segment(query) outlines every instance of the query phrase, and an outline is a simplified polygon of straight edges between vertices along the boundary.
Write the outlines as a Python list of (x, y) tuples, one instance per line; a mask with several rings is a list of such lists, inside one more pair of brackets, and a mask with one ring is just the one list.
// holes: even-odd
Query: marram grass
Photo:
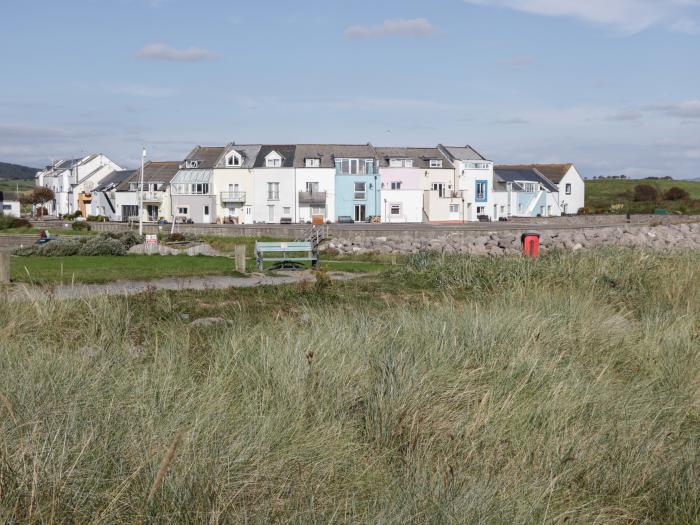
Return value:
[[(555, 254), (539, 260), (420, 256), (372, 281), (280, 289), (145, 294), (138, 297), (0, 304), (0, 522), (107, 523), (257, 523), (280, 522), (303, 523), (697, 523), (700, 511), (700, 255), (690, 252), (669, 254), (612, 250), (576, 255)], [(213, 312), (231, 320), (231, 324), (193, 329), (191, 319)]]

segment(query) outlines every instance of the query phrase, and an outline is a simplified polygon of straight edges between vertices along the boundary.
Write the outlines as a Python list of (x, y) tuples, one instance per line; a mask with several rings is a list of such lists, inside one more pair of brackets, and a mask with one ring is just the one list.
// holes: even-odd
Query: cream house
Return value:
[(262, 145), (238, 145), (233, 143), (228, 145), (213, 170), (213, 182), (216, 199), (216, 222), (242, 224), (248, 224), (253, 223), (253, 197), (254, 193), (253, 177), (255, 163)]

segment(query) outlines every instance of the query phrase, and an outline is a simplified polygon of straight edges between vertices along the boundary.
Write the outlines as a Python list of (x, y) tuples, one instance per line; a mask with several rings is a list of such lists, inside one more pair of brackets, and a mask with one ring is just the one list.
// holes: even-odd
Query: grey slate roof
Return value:
[(136, 170), (116, 170), (118, 171), (113, 171), (102, 180), (97, 187), (95, 191), (98, 192), (106, 191), (109, 188), (118, 185), (129, 178)]
[(225, 147), (208, 147), (196, 146), (188, 155), (184, 161), (199, 160), (199, 165), (197, 169), (213, 169), (217, 164), (226, 149)]
[(227, 167), (225, 162), (228, 155), (231, 151), (235, 151), (241, 155), (242, 159), (241, 166), (236, 166), (235, 168), (245, 168), (249, 169), (254, 167), (258, 155), (262, 145), (245, 145), (229, 144), (225, 149), (224, 153), (219, 160), (216, 166), (218, 168), (222, 168)]
[(565, 175), (566, 175), (573, 165), (572, 163), (567, 163), (563, 164), (537, 164), (523, 165), (503, 166), (510, 168), (533, 168), (542, 174), (552, 182), (556, 184), (559, 184)]
[(296, 145), (262, 145), (255, 162), (254, 167), (259, 168), (265, 168), (265, 159), (270, 152), (275, 151), (283, 157), (282, 163), (281, 167), (290, 168), (294, 167)]
[[(180, 163), (176, 161), (150, 161), (145, 164), (143, 178), (144, 182), (160, 182), (167, 186), (178, 172)], [(132, 174), (118, 186), (117, 191), (127, 191), (129, 188), (129, 183), (140, 181), (140, 169), (132, 170)]]
[(531, 182), (535, 182), (539, 183), (551, 192), (559, 192), (558, 187), (536, 169), (528, 167), (498, 166), (494, 168), (494, 174), (497, 184), (520, 181)]
[(437, 148), (422, 148), (400, 147), (387, 148), (379, 147), (375, 149), (379, 158), (379, 166), (385, 168), (390, 166), (390, 159), (394, 158), (409, 159), (413, 159), (413, 164), (415, 168), (422, 168), (426, 169), (430, 168), (430, 160), (443, 160), (443, 168), (448, 169), (453, 167), (450, 160)]
[(20, 201), (20, 193), (15, 192), (11, 191), (0, 191), (0, 202)]
[(452, 160), (471, 161), (488, 160), (484, 157), (472, 147), (468, 145), (461, 147), (447, 146), (439, 145), (438, 147), (448, 155)]
[(298, 168), (304, 168), (306, 158), (320, 158), (321, 168), (335, 168), (335, 158), (359, 158), (374, 159), (376, 155), (374, 149), (369, 145), (315, 144), (298, 144), (296, 149), (294, 165)]

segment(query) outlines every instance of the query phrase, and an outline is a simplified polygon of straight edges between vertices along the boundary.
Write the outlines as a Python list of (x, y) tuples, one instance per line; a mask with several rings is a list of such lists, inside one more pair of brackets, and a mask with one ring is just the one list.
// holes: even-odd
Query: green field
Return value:
[(623, 204), (623, 208), (611, 212), (618, 213), (653, 213), (655, 209), (662, 208), (674, 212), (695, 214), (700, 213), (700, 202), (667, 201), (661, 200), (655, 203), (651, 202), (637, 202), (633, 201), (634, 193), (634, 187), (640, 184), (647, 184), (656, 187), (661, 194), (673, 187), (678, 187), (686, 190), (690, 195), (690, 199), (695, 200), (700, 199), (700, 181), (656, 180), (609, 180), (586, 180), (585, 185), (586, 196), (585, 201), (585, 206), (590, 209), (592, 213), (610, 213), (612, 205)]
[(32, 179), (29, 180), (25, 179), (0, 179), (0, 191), (17, 191), (17, 188), (21, 192), (33, 189), (35, 186), (35, 181)]
[[(417, 255), (381, 274), (355, 281), (230, 290), (149, 292), (136, 296), (95, 297), (73, 301), (0, 301), (0, 516), (10, 523), (697, 523), (700, 511), (700, 274), (696, 252), (662, 253), (619, 249), (572, 254), (555, 253), (539, 259)], [(225, 324), (197, 328), (192, 320), (216, 316), (229, 321)]]

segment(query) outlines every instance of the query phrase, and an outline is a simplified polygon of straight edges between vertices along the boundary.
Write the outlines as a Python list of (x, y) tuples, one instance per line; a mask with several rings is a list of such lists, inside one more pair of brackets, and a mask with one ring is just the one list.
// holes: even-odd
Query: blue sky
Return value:
[(376, 0), (234, 1), (212, 0), (79, 0), (19, 2), (3, 0), (0, 37), (0, 160), (40, 166), (53, 159), (101, 151), (129, 167), (137, 164), (142, 143), (153, 160), (180, 160), (196, 144), (314, 142), (371, 142), (377, 145), (471, 144), (498, 163), (574, 161), (586, 176), (608, 175), (700, 177), (700, 0)]

